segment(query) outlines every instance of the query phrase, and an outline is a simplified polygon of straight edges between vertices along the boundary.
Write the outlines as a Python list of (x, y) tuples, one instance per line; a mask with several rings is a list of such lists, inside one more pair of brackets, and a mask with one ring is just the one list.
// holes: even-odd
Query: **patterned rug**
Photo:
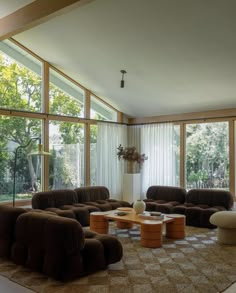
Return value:
[(56, 281), (36, 272), (32, 272), (24, 267), (18, 266), (9, 261), (4, 260), (0, 260), (0, 274), (15, 282), (36, 292), (45, 293), (50, 293), (54, 292), (61, 293), (77, 293), (96, 292), (103, 293), (107, 292), (118, 293), (146, 293), (150, 292), (165, 293), (171, 292), (192, 293), (198, 292), (207, 293), (223, 292), (229, 286), (236, 281), (236, 246), (223, 246), (216, 243), (216, 231), (200, 228), (186, 227), (186, 239), (175, 241), (164, 238), (162, 248), (154, 249), (144, 248), (140, 246), (140, 232), (138, 226), (130, 230), (117, 230), (111, 223), (110, 233), (117, 236), (122, 243), (124, 250), (124, 256), (120, 262), (109, 266), (107, 270), (103, 271), (81, 278), (69, 283), (64, 283)]

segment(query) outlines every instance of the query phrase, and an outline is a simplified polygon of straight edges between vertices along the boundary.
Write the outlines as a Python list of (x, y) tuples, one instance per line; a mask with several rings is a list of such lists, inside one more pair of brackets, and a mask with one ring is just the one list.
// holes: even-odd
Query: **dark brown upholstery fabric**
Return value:
[(50, 215), (46, 213), (41, 213), (29, 212), (18, 217), (16, 224), (16, 240), (12, 248), (12, 260), (18, 264), (24, 265), (34, 270), (39, 271), (57, 279), (67, 280), (73, 278), (82, 274), (83, 270), (83, 265), (80, 251), (84, 246), (84, 234), (81, 225), (76, 220)]
[(14, 241), (14, 231), (17, 218), (22, 214), (26, 212), (24, 209), (20, 208), (14, 208), (6, 206), (0, 206), (0, 257), (9, 257), (11, 252), (11, 247)]
[(16, 263), (27, 267), (33, 270), (41, 272), (51, 277), (64, 281), (71, 280), (77, 277), (85, 275), (107, 267), (107, 265), (118, 261), (122, 258), (123, 252), (120, 241), (116, 237), (108, 235), (103, 235), (83, 229), (77, 220), (59, 216), (52, 211), (34, 210), (26, 212), (24, 209), (0, 206), (0, 245), (2, 256), (9, 257)]
[(112, 199), (109, 198), (110, 196), (108, 188), (104, 186), (91, 186), (87, 187), (82, 187), (75, 189), (75, 193), (76, 192), (78, 197), (78, 201), (81, 203), (85, 203), (86, 205), (90, 205), (94, 206), (98, 208), (102, 211), (107, 211), (111, 210), (116, 209), (119, 207), (131, 207), (131, 204), (125, 201)]
[(88, 187), (81, 187), (74, 189), (77, 195), (79, 204), (80, 203), (83, 203), (91, 201), (91, 202), (99, 200), (105, 200), (109, 199), (109, 190), (104, 186), (90, 186)]
[(89, 226), (90, 218), (90, 213), (97, 211), (107, 211), (115, 209), (119, 207), (131, 207), (130, 203), (123, 201), (114, 200), (109, 198), (109, 191), (106, 187), (102, 186), (90, 186), (88, 187), (81, 187), (74, 190), (56, 190), (44, 192), (39, 192), (34, 195), (32, 199), (32, 207), (35, 209), (40, 209), (44, 210), (51, 211), (61, 216), (70, 218), (74, 218), (78, 220), (82, 226)]
[(186, 190), (182, 188), (178, 187), (166, 186), (160, 186), (156, 185), (154, 186), (150, 186), (147, 191), (146, 195), (147, 199), (143, 200), (146, 202), (146, 210), (149, 211), (156, 211), (161, 212), (166, 214), (173, 213), (173, 207), (181, 204), (185, 202), (186, 192)]
[(32, 199), (32, 207), (35, 209), (40, 209), (44, 210), (48, 208), (60, 208), (60, 206), (68, 204), (72, 205), (76, 203), (78, 203), (77, 195), (76, 194), (73, 190), (67, 189), (63, 189), (59, 190), (55, 190), (35, 193)]
[(166, 202), (172, 201), (176, 201), (180, 203), (180, 204), (185, 202), (186, 192), (186, 191), (184, 188), (168, 186), (161, 186), (155, 185), (157, 186), (150, 186), (147, 191), (146, 197), (148, 198), (146, 199), (159, 200), (163, 200)]
[(186, 224), (192, 226), (211, 228), (215, 228), (217, 226), (212, 225), (209, 220), (210, 216), (214, 213), (218, 211), (226, 210), (230, 210), (233, 205), (233, 196), (229, 191), (213, 189), (193, 189), (188, 191), (186, 198), (186, 202), (184, 204), (173, 207), (173, 213), (185, 214), (186, 218)]
[(224, 190), (210, 189), (191, 189), (193, 190), (189, 190), (185, 201), (193, 204), (196, 205), (204, 204), (211, 207), (214, 206), (221, 206), (225, 208), (227, 210), (231, 209), (233, 206), (233, 198), (232, 194), (228, 191)]

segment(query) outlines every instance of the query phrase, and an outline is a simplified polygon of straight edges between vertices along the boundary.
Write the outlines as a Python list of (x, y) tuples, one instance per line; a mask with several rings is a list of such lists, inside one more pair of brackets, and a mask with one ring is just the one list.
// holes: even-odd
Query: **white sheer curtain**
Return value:
[(142, 192), (144, 196), (149, 186), (154, 185), (163, 185), (176, 186), (176, 162), (174, 146), (174, 128), (173, 124), (169, 123), (164, 124), (160, 124), (144, 125), (141, 128), (141, 151), (149, 158), (144, 163), (142, 168)]
[(127, 143), (127, 126), (109, 123), (98, 123), (97, 136), (97, 166), (96, 179), (97, 185), (102, 185), (106, 186), (109, 190), (112, 198), (117, 199), (121, 199), (122, 197), (123, 175), (124, 171), (124, 162), (118, 160), (117, 153), (117, 147), (121, 144), (126, 147)]
[(140, 152), (141, 144), (140, 146), (141, 140), (140, 136), (141, 134), (141, 126), (139, 125), (132, 126), (134, 125), (127, 127), (128, 141), (128, 146), (131, 147), (135, 146), (137, 151)]

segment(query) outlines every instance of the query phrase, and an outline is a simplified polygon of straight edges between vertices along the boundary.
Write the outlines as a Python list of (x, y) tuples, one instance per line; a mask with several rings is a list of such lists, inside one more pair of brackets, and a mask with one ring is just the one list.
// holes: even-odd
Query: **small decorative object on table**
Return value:
[(145, 211), (146, 205), (146, 203), (142, 200), (138, 200), (133, 203), (133, 208), (136, 213), (137, 214), (141, 214)]

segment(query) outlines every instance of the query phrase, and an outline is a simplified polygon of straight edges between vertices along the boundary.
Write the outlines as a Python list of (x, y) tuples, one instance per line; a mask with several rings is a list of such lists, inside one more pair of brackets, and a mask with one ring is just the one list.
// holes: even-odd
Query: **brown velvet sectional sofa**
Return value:
[(17, 264), (25, 266), (31, 269), (45, 274), (53, 278), (65, 281), (96, 272), (96, 271), (106, 269), (108, 265), (117, 262), (122, 258), (123, 250), (120, 241), (114, 236), (95, 233), (83, 228), (77, 220), (59, 216), (52, 212), (48, 212), (39, 210), (26, 210), (22, 208), (16, 208), (4, 206), (0, 206), (0, 257), (5, 257), (10, 259)]
[(39, 209), (53, 212), (61, 216), (73, 218), (79, 221), (82, 226), (89, 226), (90, 212), (99, 211), (107, 211), (115, 209), (119, 207), (131, 207), (131, 204), (125, 201), (121, 201), (115, 200), (110, 198), (109, 190), (103, 186), (92, 186), (90, 187), (81, 187), (73, 190), (67, 189), (47, 191), (43, 192), (39, 192), (34, 195), (32, 199), (32, 205), (33, 209)]
[(217, 227), (210, 223), (209, 219), (211, 215), (218, 211), (231, 210), (233, 206), (234, 202), (233, 196), (230, 192), (225, 190), (209, 189), (192, 189), (187, 192), (184, 188), (167, 186), (151, 186), (147, 191), (145, 200), (146, 204), (146, 210), (151, 211), (157, 211), (168, 214), (172, 213), (179, 214), (184, 214), (186, 217), (186, 225), (193, 226), (211, 228)]

